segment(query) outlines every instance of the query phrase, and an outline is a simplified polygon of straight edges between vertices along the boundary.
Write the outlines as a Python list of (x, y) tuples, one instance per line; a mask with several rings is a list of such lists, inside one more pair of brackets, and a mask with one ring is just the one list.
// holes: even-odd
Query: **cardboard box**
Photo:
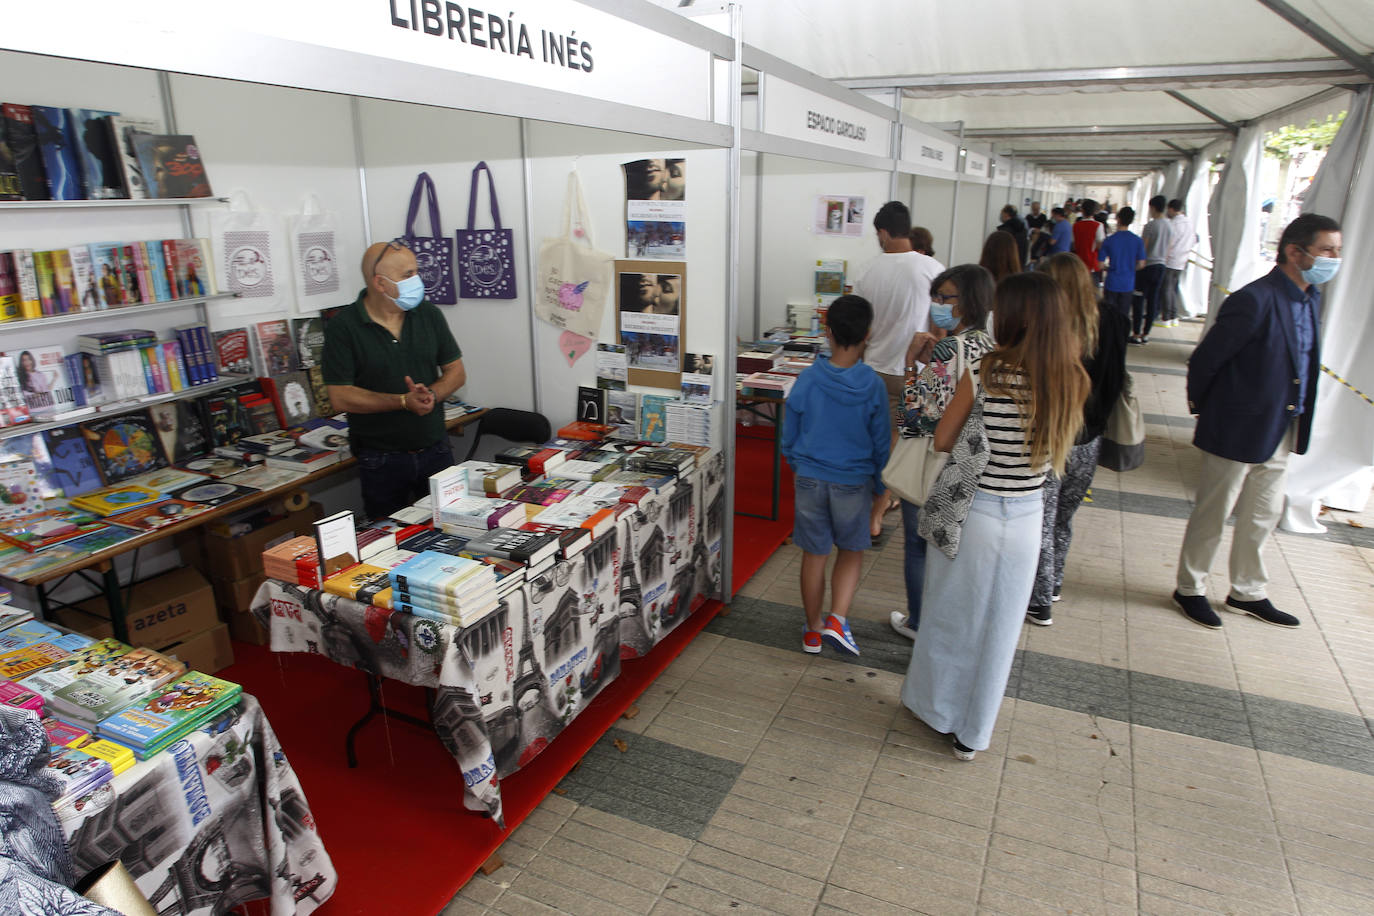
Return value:
[(260, 571), (243, 578), (234, 580), (214, 579), (212, 583), (216, 601), (222, 619), (227, 620), (234, 614), (248, 611), (259, 588), (266, 579), (265, 575)]
[(176, 657), (187, 664), (189, 668), (209, 674), (213, 674), (233, 664), (234, 658), (228, 625), (220, 623), (209, 629), (194, 635), (176, 644), (165, 647), (162, 651)]
[[(215, 626), (219, 622), (212, 587), (196, 569), (179, 568), (136, 584), (128, 591), (126, 617), (131, 645), (161, 649)], [(60, 624), (97, 638), (111, 636), (113, 631), (105, 598), (101, 596), (81, 603), (75, 607), (58, 609), (55, 615)]]
[[(271, 545), (290, 537), (313, 534), (313, 522), (323, 515), (323, 507), (313, 503), (300, 511), (290, 514), (279, 520), (237, 538), (227, 538), (208, 533), (204, 535), (202, 567), (210, 577), (230, 581), (243, 579), (262, 572), (262, 552)], [(184, 554), (189, 562), (196, 562)]]
[(226, 620), (230, 635), (233, 640), (259, 646), (265, 646), (270, 644), (270, 632), (260, 624), (253, 614), (246, 612), (238, 612), (228, 616)]

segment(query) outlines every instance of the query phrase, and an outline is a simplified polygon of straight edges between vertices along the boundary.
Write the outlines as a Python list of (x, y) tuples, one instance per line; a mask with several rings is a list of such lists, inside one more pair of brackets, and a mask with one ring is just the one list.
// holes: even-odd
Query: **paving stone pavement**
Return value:
[[(856, 660), (799, 651), (799, 551), (785, 546), (742, 587), (728, 615), (715, 620), (641, 697), (639, 715), (610, 731), (502, 847), (503, 869), (474, 877), (442, 912), (448, 914), (611, 913), (935, 914), (1154, 913), (1374, 913), (1374, 512), (1331, 514), (1326, 535), (1276, 534), (1267, 548), (1272, 600), (1302, 621), (1292, 632), (1223, 611), (1223, 630), (1205, 631), (1181, 617), (1168, 600), (1198, 464), (1183, 396), (1184, 362), (1200, 326), (1158, 330), (1130, 356), (1149, 435), (1146, 466), (1126, 474), (1098, 471), (1091, 500), (1077, 515), (1075, 539), (1053, 627), (1025, 627), (992, 746), (968, 764), (952, 758), (947, 742), (910, 715), (898, 700), (910, 646), (887, 625), (888, 612), (905, 606), (899, 520), (866, 558), (850, 622), (863, 654)], [(1227, 536), (1211, 576), (1211, 594), (1225, 596)]]

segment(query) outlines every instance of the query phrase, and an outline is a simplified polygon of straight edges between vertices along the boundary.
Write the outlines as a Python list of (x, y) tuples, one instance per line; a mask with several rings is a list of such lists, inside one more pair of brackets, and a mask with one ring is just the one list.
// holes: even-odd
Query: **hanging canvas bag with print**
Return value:
[(237, 190), (231, 194), (229, 210), (217, 220), (220, 254), (225, 273), (225, 283), (222, 288), (243, 298), (271, 298), (278, 294), (273, 266), (275, 249), (279, 240), (279, 228), (276, 221), (267, 213), (256, 209), (245, 191)]
[(537, 287), (532, 295), (537, 317), (561, 329), (595, 340), (599, 336), (605, 305), (612, 283), (614, 255), (595, 249), (580, 180), (577, 171), (571, 171), (563, 211), (563, 235), (544, 239), (540, 248), (537, 273)]
[[(436, 192), (433, 180), (427, 172), (421, 172), (416, 180), (409, 205), (404, 237), (417, 260), (419, 274), (424, 282), (427, 300), (435, 304), (457, 304), (457, 294), (453, 278), (453, 241), (446, 237), (442, 229)], [(431, 236), (415, 235), (414, 225), (420, 209), (422, 197), (427, 199)]]
[[(516, 279), (512, 230), (502, 226), (493, 177), (489, 166), (483, 160), (475, 166), (472, 173), (467, 228), (456, 230), (457, 265), (459, 277), (459, 297), (466, 299), (512, 299), (516, 297)], [(479, 174), (486, 172), (490, 202), (490, 210), (494, 229), (477, 229), (475, 225), (479, 190)]]

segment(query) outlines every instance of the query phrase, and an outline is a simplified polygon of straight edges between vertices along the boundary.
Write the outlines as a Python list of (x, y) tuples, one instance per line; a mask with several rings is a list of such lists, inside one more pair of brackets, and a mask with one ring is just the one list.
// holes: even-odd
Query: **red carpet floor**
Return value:
[[(267, 648), (235, 643), (236, 663), (219, 674), (258, 697), (302, 783), (322, 837), (340, 877), (338, 891), (318, 912), (325, 914), (437, 914), (483, 862), (721, 608), (719, 602), (707, 602), (646, 658), (624, 661), (622, 672), (534, 763), (502, 782), (507, 831), (462, 807), (460, 771), (433, 733), (408, 724), (375, 717), (358, 738), (359, 767), (347, 768), (343, 741), (350, 726), (367, 710), (365, 676), (316, 656), (272, 653)], [(734, 588), (742, 586), (790, 534), (792, 523), (792, 474), (783, 463), (778, 521), (735, 516)], [(771, 427), (739, 427), (736, 509), (767, 515), (771, 498), (773, 440)], [(387, 706), (424, 718), (425, 700), (423, 689), (387, 680), (382, 691)], [(270, 912), (264, 901), (243, 908), (253, 916)]]

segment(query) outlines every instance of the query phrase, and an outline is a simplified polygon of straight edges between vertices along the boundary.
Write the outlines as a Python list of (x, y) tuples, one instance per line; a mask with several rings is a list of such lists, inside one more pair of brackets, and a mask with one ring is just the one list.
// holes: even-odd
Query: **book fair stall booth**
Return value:
[[(160, 2), (138, 4), (113, 19), (92, 2), (67, 8), (75, 27), (55, 36), (46, 16), (18, 10), (0, 43), (0, 73), (21, 103), (140, 115), (168, 133), (195, 137), (213, 193), (195, 200), (5, 202), (0, 248), (57, 249), (123, 239), (204, 239), (216, 282), (167, 301), (7, 322), (4, 351), (76, 345), (76, 338), (144, 327), (161, 340), (190, 322), (215, 330), (316, 314), (356, 296), (360, 258), (367, 244), (410, 234), (449, 239), (466, 228), (512, 230), (498, 247), (500, 294), (468, 293), (441, 307), (464, 353), (466, 402), (539, 411), (558, 427), (578, 417), (577, 388), (596, 384), (596, 343), (619, 344), (646, 326), (671, 342), (630, 362), (629, 392), (678, 396), (684, 353), (733, 364), (738, 80), (735, 39), (668, 11), (609, 3), (522, 2), (513, 10), (450, 9), (442, 23), (430, 7), (355, 1), (341, 4), (240, 5), (232, 16)], [(277, 652), (310, 652), (374, 674), (436, 688), (432, 725), (460, 764), (448, 790), (490, 817), (465, 826), (489, 852), (532, 805), (504, 821), (500, 779), (534, 758), (634, 658), (667, 664), (652, 652), (707, 599), (729, 593), (730, 438), (720, 405), (733, 379), (719, 372), (705, 442), (715, 450), (670, 491), (651, 496), (576, 557), (510, 595), (497, 617), (462, 630), (281, 582), (264, 584), (253, 604)], [(178, 757), (155, 757), (116, 778), (106, 803), (77, 825), (84, 856), (124, 857), (142, 892), (178, 913), (221, 911), (251, 898), (271, 895), (273, 913), (307, 912), (332, 895), (337, 881), (365, 883), (361, 854), (324, 852), (348, 831), (341, 812), (323, 812), (320, 829), (258, 703), (247, 695), (219, 734), (198, 734)], [(675, 315), (644, 322), (609, 289), (600, 319), (575, 334), (538, 318), (540, 244), (574, 232), (642, 278), (659, 259), (678, 299)], [(182, 565), (170, 537), (139, 551), (111, 548), (91, 557), (95, 578), (47, 587), (43, 602), (77, 601), (97, 585), (115, 605), (129, 583)], [(354, 475), (318, 473), (280, 491), (333, 511), (362, 505)], [(643, 169), (666, 164), (678, 181), (671, 205), (639, 201), (630, 186)], [(407, 207), (420, 174), (431, 176), (440, 221), (432, 222), (427, 199), (410, 227)], [(329, 232), (328, 264), (306, 262), (305, 229)], [(257, 232), (257, 262), (231, 261), (231, 243)], [(588, 206), (566, 223), (575, 174)], [(179, 814), (191, 782), (206, 788), (184, 818)], [(212, 853), (233, 869), (213, 876), (205, 862)], [(459, 884), (486, 856), (453, 867)], [(172, 391), (132, 405), (178, 402)], [(654, 222), (649, 249), (635, 232)], [(290, 655), (282, 654), (280, 671), (290, 681)]]

